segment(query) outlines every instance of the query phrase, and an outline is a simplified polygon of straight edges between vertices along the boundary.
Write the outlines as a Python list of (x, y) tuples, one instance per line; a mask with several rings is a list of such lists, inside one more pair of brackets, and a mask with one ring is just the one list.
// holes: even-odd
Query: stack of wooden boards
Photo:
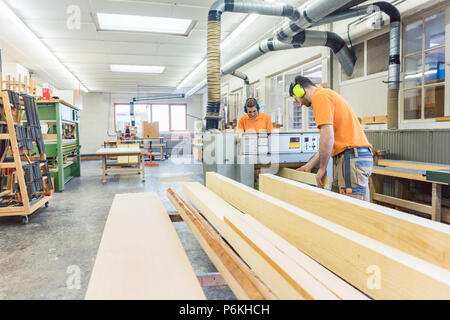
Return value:
[(364, 125), (382, 124), (386, 124), (387, 122), (387, 116), (385, 115), (381, 116), (376, 116), (364, 117), (362, 120), (361, 124)]
[[(198, 183), (183, 183), (183, 192), (212, 226), (232, 247), (266, 288), (275, 298), (283, 299), (450, 299), (450, 226), (406, 214), (401, 212), (334, 193), (294, 181), (268, 174), (260, 174), (258, 191), (215, 173), (206, 174), (206, 187)], [(228, 275), (222, 271), (226, 265), (222, 259), (220, 271), (238, 298), (245, 298), (244, 289), (228, 269)], [(201, 244), (207, 253), (215, 252), (211, 242), (200, 240)], [(198, 227), (194, 234), (204, 240)], [(183, 217), (189, 226), (193, 225), (189, 217)]]

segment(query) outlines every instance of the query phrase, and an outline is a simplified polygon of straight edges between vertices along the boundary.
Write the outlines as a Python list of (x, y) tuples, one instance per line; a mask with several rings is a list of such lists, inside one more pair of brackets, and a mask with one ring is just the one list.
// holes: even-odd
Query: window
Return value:
[(171, 131), (185, 131), (186, 129), (186, 105), (171, 105), (170, 108)]
[(341, 66), (341, 81), (345, 81), (367, 76), (387, 71), (388, 70), (389, 52), (390, 37), (389, 33), (385, 33), (376, 37), (375, 37), (353, 46), (357, 59), (352, 76), (346, 74)]
[[(271, 114), (272, 122), (279, 124), (288, 129), (286, 130), (298, 130), (317, 129), (312, 109), (304, 108), (294, 107), (293, 102), (293, 98), (289, 97), (289, 90), (290, 84), (294, 81), (296, 76), (302, 75), (311, 79), (314, 84), (319, 85), (323, 82), (322, 62), (320, 61), (302, 67), (290, 70), (285, 73), (270, 78), (270, 96)], [(287, 116), (287, 122), (286, 124), (283, 118)], [(282, 111), (286, 109), (286, 113)]]
[(390, 33), (386, 33), (382, 35), (374, 38), (367, 41), (367, 75), (383, 72), (388, 70), (388, 58), (390, 46)]
[(403, 61), (404, 76), (403, 87), (403, 114), (404, 120), (429, 119), (444, 116), (445, 78), (445, 11), (426, 16), (405, 26), (405, 43)]
[(156, 105), (152, 105), (151, 111), (152, 109), (151, 116), (152, 122), (159, 122), (159, 130), (162, 131), (169, 131), (170, 129), (170, 124), (169, 109), (168, 105), (164, 105), (154, 104)]
[[(159, 121), (159, 131), (187, 131), (187, 104), (134, 104), (134, 117), (138, 135), (142, 134), (142, 121), (153, 122)], [(130, 104), (115, 104), (115, 123), (116, 131), (120, 131), (124, 132), (127, 125), (131, 125), (130, 108)]]

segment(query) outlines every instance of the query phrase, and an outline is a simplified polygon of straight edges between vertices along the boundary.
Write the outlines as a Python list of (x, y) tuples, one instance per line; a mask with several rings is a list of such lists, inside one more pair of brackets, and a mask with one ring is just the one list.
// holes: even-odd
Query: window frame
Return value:
[[(450, 96), (448, 92), (450, 87), (450, 80), (448, 76), (450, 69), (448, 59), (450, 55), (450, 41), (446, 42), (442, 45), (427, 49), (425, 49), (425, 19), (437, 13), (444, 12), (445, 16), (445, 31), (447, 38), (450, 33), (450, 6), (446, 5), (442, 5), (435, 8), (418, 13), (409, 17), (405, 18), (402, 24), (402, 62), (401, 83), (399, 97), (399, 115), (400, 123), (405, 125), (423, 123), (436, 123), (436, 117), (432, 118), (425, 118), (425, 89), (433, 87), (444, 86), (444, 116), (450, 116)], [(405, 62), (406, 58), (412, 56), (420, 54), (422, 55), (422, 66), (424, 66), (425, 54), (427, 52), (438, 50), (444, 48), (446, 62), (444, 67), (445, 69), (445, 79), (443, 82), (435, 84), (424, 84), (424, 74), (422, 74), (422, 82), (420, 86), (405, 88), (404, 84), (405, 70)], [(420, 89), (421, 89), (421, 117), (418, 119), (404, 119), (404, 94), (406, 90)], [(421, 51), (405, 54), (406, 33), (405, 30), (406, 26), (417, 21), (422, 21), (422, 47)]]
[[(150, 122), (153, 122), (152, 115), (152, 106), (155, 105), (167, 105), (168, 107), (169, 119), (169, 131), (162, 131), (165, 132), (183, 132), (188, 131), (187, 108), (187, 104), (185, 103), (136, 103), (135, 106), (140, 105), (149, 106), (148, 111), (147, 109), (148, 114), (148, 118)], [(183, 105), (185, 108), (185, 130), (174, 130), (173, 131), (172, 126), (171, 107), (174, 105), (178, 105), (176, 106)], [(117, 102), (119, 103), (114, 103), (114, 130), (117, 134), (117, 105), (128, 105), (129, 108), (130, 103), (123, 103)]]
[[(370, 35), (370, 37), (363, 40), (360, 39), (352, 45), (355, 46), (364, 43), (364, 67), (363, 65), (364, 74), (363, 76), (348, 80), (342, 80), (342, 71), (343, 73), (342, 67), (338, 61), (339, 69), (339, 86), (344, 85), (343, 86), (352, 84), (381, 77), (388, 76), (388, 70), (368, 75), (368, 41), (369, 41), (375, 38), (383, 35), (390, 32), (388, 27), (383, 27), (382, 29), (374, 31)], [(388, 66), (388, 59), (386, 59), (386, 66)]]
[(312, 112), (312, 109), (302, 108), (302, 128), (298, 129), (293, 129), (289, 127), (288, 118), (289, 120), (289, 102), (291, 102), (295, 99), (289, 96), (289, 92), (285, 90), (286, 84), (286, 75), (289, 74), (296, 73), (302, 75), (304, 75), (305, 70), (307, 70), (319, 65), (321, 65), (322, 69), (322, 83), (325, 82), (323, 78), (324, 72), (325, 72), (324, 63), (325, 58), (321, 56), (312, 59), (301, 65), (297, 65), (293, 67), (278, 73), (268, 76), (266, 81), (269, 85), (269, 94), (268, 94), (270, 106), (270, 114), (274, 113), (273, 112), (271, 100), (272, 94), (271, 89), (272, 91), (271, 82), (272, 78), (278, 78), (281, 74), (283, 83), (282, 85), (283, 89), (282, 98), (282, 108), (283, 126), (280, 127), (280, 131), (297, 132), (318, 132), (318, 128), (309, 128), (309, 112)]

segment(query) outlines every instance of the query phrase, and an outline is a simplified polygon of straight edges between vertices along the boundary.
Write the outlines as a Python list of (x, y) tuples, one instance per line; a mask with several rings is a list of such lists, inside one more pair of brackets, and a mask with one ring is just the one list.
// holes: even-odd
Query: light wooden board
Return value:
[(241, 218), (251, 222), (251, 227), (252, 227), (264, 234), (265, 238), (274, 244), (281, 251), (290, 257), (300, 266), (312, 275), (312, 276), (323, 284), (339, 298), (345, 300), (365, 300), (370, 299), (361, 292), (346, 282), (305, 254), (290, 244), (285, 240), (273, 232), (266, 232), (267, 227), (265, 226), (250, 215), (244, 214)]
[[(312, 185), (317, 186), (316, 178), (316, 174), (298, 171), (293, 169), (287, 168), (281, 168), (279, 171), (278, 175), (285, 178), (305, 183)], [(326, 175), (323, 180), (324, 188), (329, 189), (331, 188), (330, 182), (330, 178)]]
[(167, 191), (167, 196), (188, 226), (204, 250), (233, 292), (238, 299), (253, 300), (276, 299), (276, 297), (261, 281), (231, 248), (197, 211), (192, 208), (180, 195), (170, 188)]
[(372, 174), (376, 174), (390, 176), (398, 178), (410, 179), (411, 180), (422, 181), (431, 183), (446, 184), (444, 183), (432, 181), (427, 180), (425, 174), (424, 176), (425, 171), (407, 168), (403, 168), (385, 167), (374, 166), (372, 172)]
[(162, 203), (156, 193), (136, 193), (134, 194), (119, 194), (115, 196), (106, 223), (85, 297), (87, 299), (168, 299), (172, 300), (185, 299), (206, 299), (176, 232)]
[(131, 155), (140, 154), (143, 152), (138, 148), (101, 148), (96, 151), (97, 156), (98, 155), (105, 155), (109, 156), (120, 155)]
[(450, 271), (441, 267), (423, 260), (313, 214), (215, 173), (209, 171), (206, 176), (206, 186), (233, 206), (245, 213), (249, 214), (309, 256), (341, 277), (371, 297), (378, 299), (450, 299)]
[(250, 267), (255, 273), (272, 291), (279, 299), (305, 299), (278, 273), (276, 269), (267, 263), (264, 258), (254, 251), (252, 247), (236, 234), (236, 232), (228, 225), (224, 222), (224, 216), (232, 214), (241, 214), (241, 213), (212, 192), (199, 183), (195, 182), (183, 183), (183, 192), (215, 229), (220, 233), (239, 255)]
[[(352, 230), (418, 257), (450, 270), (450, 226), (435, 222), (364, 201), (352, 198), (329, 191), (316, 188), (269, 174), (260, 174), (259, 179), (259, 190), (264, 193)], [(421, 205), (420, 209), (426, 208), (431, 215), (431, 207)]]
[[(245, 225), (245, 222), (239, 222), (243, 214), (234, 208), (225, 201), (199, 183), (183, 183), (183, 191), (213, 226), (226, 240), (259, 277), (275, 294), (279, 299), (339, 299), (327, 287), (298, 265), (295, 261), (282, 251), (276, 248), (273, 243), (266, 240), (260, 235), (251, 230), (250, 224)], [(266, 228), (264, 233), (271, 233), (270, 229)], [(282, 239), (286, 246), (290, 246), (286, 241)]]
[(450, 170), (450, 165), (440, 164), (429, 163), (409, 161), (395, 160), (383, 159), (379, 159), (378, 162), (378, 166), (392, 167), (399, 168), (418, 170), (424, 171), (429, 170)]

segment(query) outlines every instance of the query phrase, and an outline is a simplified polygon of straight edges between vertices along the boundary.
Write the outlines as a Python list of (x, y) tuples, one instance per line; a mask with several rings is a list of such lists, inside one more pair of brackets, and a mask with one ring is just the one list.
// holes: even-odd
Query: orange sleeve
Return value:
[(267, 115), (267, 132), (272, 132), (273, 130), (273, 126), (270, 115)]
[(317, 127), (326, 124), (332, 124), (333, 126), (334, 120), (334, 109), (333, 104), (331, 99), (328, 95), (322, 94), (318, 94), (313, 97), (312, 102), (313, 109), (315, 120)]

